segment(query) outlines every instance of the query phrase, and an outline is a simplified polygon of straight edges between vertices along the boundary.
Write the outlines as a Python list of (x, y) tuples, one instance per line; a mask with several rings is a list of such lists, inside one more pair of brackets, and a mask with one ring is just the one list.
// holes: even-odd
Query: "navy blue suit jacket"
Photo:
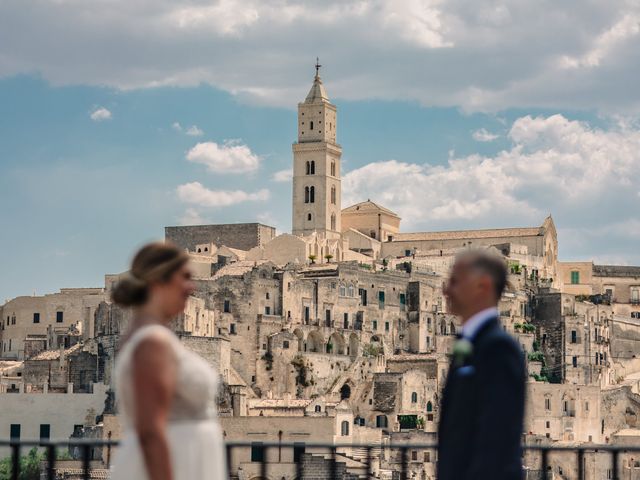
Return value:
[(438, 437), (438, 480), (522, 480), (522, 458), (521, 446), (524, 415), (525, 385), (525, 367), (522, 349), (510, 335), (503, 331), (498, 318), (493, 318), (483, 325), (472, 340), (473, 352), (460, 367), (452, 362), (443, 394)]

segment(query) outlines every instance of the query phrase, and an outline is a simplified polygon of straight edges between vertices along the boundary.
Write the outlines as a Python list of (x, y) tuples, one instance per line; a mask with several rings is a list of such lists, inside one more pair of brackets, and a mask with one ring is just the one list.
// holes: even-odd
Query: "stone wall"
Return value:
[(249, 250), (257, 246), (262, 246), (274, 238), (276, 233), (275, 228), (257, 223), (239, 223), (237, 224), (202, 225), (198, 226), (175, 226), (165, 227), (165, 238), (182, 248), (192, 251), (200, 244), (214, 243), (219, 246), (224, 245), (228, 247), (244, 250)]

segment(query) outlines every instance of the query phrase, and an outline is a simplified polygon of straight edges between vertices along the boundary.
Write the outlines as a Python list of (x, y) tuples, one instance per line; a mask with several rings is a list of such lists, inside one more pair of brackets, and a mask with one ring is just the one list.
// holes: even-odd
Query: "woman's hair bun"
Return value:
[(133, 307), (142, 305), (146, 302), (148, 293), (148, 287), (147, 283), (129, 273), (125, 273), (116, 284), (111, 295), (113, 302), (123, 307)]

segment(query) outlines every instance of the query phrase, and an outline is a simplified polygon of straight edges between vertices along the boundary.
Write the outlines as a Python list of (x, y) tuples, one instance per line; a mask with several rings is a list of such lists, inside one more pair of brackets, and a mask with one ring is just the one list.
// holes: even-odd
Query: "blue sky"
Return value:
[[(330, 98), (338, 107), (338, 140), (343, 148), (343, 204), (371, 198), (401, 213), (404, 231), (538, 225), (551, 212), (558, 226), (561, 258), (640, 264), (640, 189), (634, 178), (640, 166), (639, 97), (627, 80), (637, 77), (637, 52), (640, 13), (623, 2), (602, 12), (592, 5), (566, 30), (560, 6), (542, 23), (555, 40), (540, 47), (531, 44), (536, 25), (525, 25), (532, 12), (503, 2), (478, 2), (475, 17), (459, 2), (426, 2), (428, 9), (411, 2), (329, 2), (322, 12), (299, 2), (123, 2), (111, 17), (76, 2), (42, 2), (40, 12), (12, 0), (0, 7), (0, 105), (0, 249), (0, 300), (72, 286), (101, 286), (104, 274), (124, 270), (134, 248), (147, 241), (162, 237), (165, 224), (261, 221), (288, 232), (290, 225), (290, 182), (281, 180), (291, 165), (291, 144), (296, 134), (296, 103), (304, 98), (311, 84), (315, 54), (321, 54), (322, 76)], [(320, 44), (297, 41), (300, 31), (332, 39)], [(46, 17), (80, 17), (60, 30)], [(386, 37), (384, 45), (364, 27), (377, 24)], [(168, 21), (177, 31), (157, 29)], [(510, 35), (510, 45), (496, 41)], [(27, 38), (25, 31), (39, 31)]]

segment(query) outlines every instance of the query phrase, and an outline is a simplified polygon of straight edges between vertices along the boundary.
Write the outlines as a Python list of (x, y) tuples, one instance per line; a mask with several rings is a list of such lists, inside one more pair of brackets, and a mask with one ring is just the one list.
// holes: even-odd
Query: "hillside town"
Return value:
[[(509, 285), (499, 304), (501, 324), (520, 343), (528, 370), (526, 416), (522, 439), (524, 445), (628, 445), (640, 442), (640, 267), (559, 260), (556, 228), (551, 215), (528, 227), (454, 231), (403, 232), (400, 216), (371, 198), (343, 209), (341, 202), (341, 146), (337, 143), (338, 115), (317, 72), (309, 93), (298, 106), (298, 138), (293, 144), (292, 233), (278, 233), (274, 227), (258, 223), (165, 227), (165, 238), (189, 253), (197, 289), (184, 312), (171, 326), (184, 345), (214, 365), (222, 381), (216, 406), (226, 441), (297, 443), (298, 447), (270, 460), (268, 479), (294, 480), (299, 462), (318, 472), (329, 472), (331, 465), (325, 453), (305, 448), (305, 443), (335, 444), (339, 478), (354, 478), (366, 475), (365, 450), (350, 445), (372, 445), (374, 477), (392, 480), (401, 460), (389, 443), (437, 444), (440, 401), (460, 320), (448, 312), (443, 286), (457, 254), (470, 249), (486, 249), (503, 258), (509, 272)], [(0, 308), (0, 436), (13, 439), (54, 439), (83, 438), (117, 440), (121, 434), (113, 364), (132, 313), (111, 303), (110, 294), (122, 273), (105, 274), (104, 285), (93, 288), (62, 288), (58, 293), (9, 299)], [(261, 478), (259, 454), (249, 448), (232, 457), (231, 476), (240, 480)], [(408, 455), (410, 479), (435, 479), (436, 451), (415, 449)], [(585, 479), (612, 479), (612, 464), (603, 452), (588, 451), (584, 459)], [(554, 454), (544, 478), (577, 479), (575, 455)], [(627, 453), (621, 456), (621, 478), (640, 479), (640, 459)], [(92, 451), (92, 468), (107, 473), (113, 452), (107, 447)], [(541, 478), (539, 458), (529, 453), (523, 459), (529, 478)], [(78, 462), (71, 451), (71, 459), (59, 462), (58, 468), (72, 478)], [(9, 455), (9, 448), (0, 448), (0, 458)]]

